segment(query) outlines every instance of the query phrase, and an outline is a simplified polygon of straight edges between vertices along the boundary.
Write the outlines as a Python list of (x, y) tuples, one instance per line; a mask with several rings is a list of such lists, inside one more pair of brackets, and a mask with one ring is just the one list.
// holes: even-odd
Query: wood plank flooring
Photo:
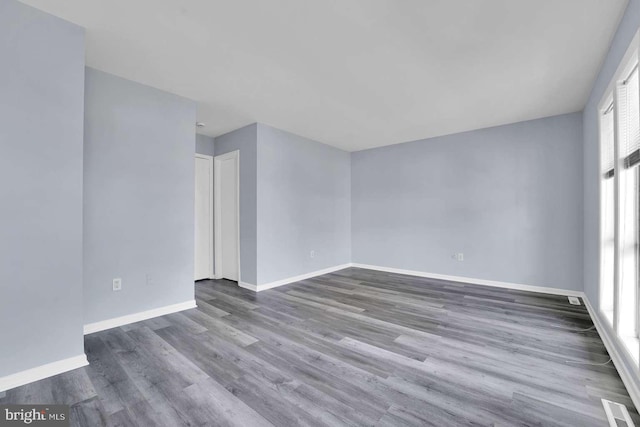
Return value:
[(0, 403), (58, 403), (71, 405), (72, 426), (198, 426), (205, 425), (238, 426), (360, 425), (395, 426), (421, 425), (446, 426), (471, 425), (508, 426), (607, 426), (600, 397), (626, 404), (638, 426), (640, 419), (612, 363), (600, 366), (584, 364), (605, 362), (610, 359), (596, 331), (584, 330), (593, 326), (584, 306), (571, 306), (566, 297), (484, 287), (352, 268), (256, 294), (227, 281), (205, 281), (195, 284), (198, 308), (86, 336), (85, 345), (90, 366), (8, 391)]

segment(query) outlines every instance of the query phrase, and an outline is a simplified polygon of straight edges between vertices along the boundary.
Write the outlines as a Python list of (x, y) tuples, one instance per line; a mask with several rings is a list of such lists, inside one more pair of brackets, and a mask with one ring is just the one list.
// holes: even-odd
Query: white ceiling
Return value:
[(351, 151), (582, 110), (627, 0), (197, 0), (22, 0), (26, 3), (87, 28), (87, 65), (198, 101), (198, 120), (207, 123), (201, 133), (216, 136), (257, 121)]

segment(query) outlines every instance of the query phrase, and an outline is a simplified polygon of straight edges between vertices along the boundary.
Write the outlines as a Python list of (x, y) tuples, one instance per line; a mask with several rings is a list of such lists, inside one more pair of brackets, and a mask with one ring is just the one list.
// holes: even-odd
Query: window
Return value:
[(614, 219), (615, 212), (614, 205), (614, 124), (615, 108), (612, 101), (600, 117), (601, 153), (601, 263), (600, 306), (603, 313), (609, 322), (613, 323), (614, 295), (614, 252), (615, 242)]
[(639, 179), (638, 175), (640, 159), (640, 99), (637, 64), (635, 64), (632, 72), (617, 88), (617, 103), (619, 107), (618, 122), (618, 146), (620, 170), (619, 184), (619, 253), (619, 291), (620, 295), (618, 325), (619, 334), (624, 337), (637, 337), (637, 299), (638, 277), (638, 236), (640, 215), (638, 215), (639, 199)]
[(640, 164), (640, 80), (638, 68), (638, 36), (637, 34), (600, 105), (599, 128), (600, 132), (601, 244), (600, 310), (633, 358), (638, 361), (640, 354), (639, 336), (640, 326)]

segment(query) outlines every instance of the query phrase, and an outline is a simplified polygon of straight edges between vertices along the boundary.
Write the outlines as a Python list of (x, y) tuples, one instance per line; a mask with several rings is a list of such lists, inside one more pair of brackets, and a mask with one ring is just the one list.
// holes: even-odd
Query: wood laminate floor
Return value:
[(72, 425), (88, 426), (219, 425), (231, 426), (366, 425), (390, 426), (419, 425), (448, 426), (452, 425), (608, 426), (600, 397), (626, 404), (638, 426), (640, 419), (613, 365), (597, 366), (582, 364), (605, 362), (610, 359), (596, 331), (580, 331), (594, 326), (584, 306), (571, 306), (565, 297), (485, 287), (351, 268), (256, 294), (227, 281), (203, 281), (195, 284), (198, 308), (86, 336), (85, 345), (90, 366), (8, 391), (0, 403), (59, 403), (71, 405)]

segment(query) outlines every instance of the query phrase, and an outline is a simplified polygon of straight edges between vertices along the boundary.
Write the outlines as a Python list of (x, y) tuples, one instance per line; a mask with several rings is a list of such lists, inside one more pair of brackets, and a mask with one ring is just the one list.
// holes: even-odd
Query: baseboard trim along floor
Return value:
[(17, 387), (37, 381), (85, 366), (89, 364), (85, 354), (76, 356), (47, 364), (43, 365), (13, 374), (4, 377), (0, 377), (0, 393)]
[(330, 273), (351, 267), (350, 263), (340, 265), (319, 270), (288, 278), (259, 285), (241, 282), (239, 284), (240, 287), (251, 290), (255, 292), (258, 292), (289, 284), (322, 275)]
[(166, 306), (132, 314), (84, 325), (84, 334), (86, 335), (121, 326), (177, 312), (197, 307), (195, 300), (191, 300), (185, 302)]
[(576, 296), (581, 297), (584, 295), (582, 291), (576, 291), (550, 287), (546, 287), (489, 280), (432, 273), (410, 270), (356, 263), (351, 263), (352, 267), (392, 273), (401, 274), (412, 276), (451, 281), (472, 284), (527, 291), (557, 295)]
[(239, 286), (246, 289), (258, 292), (282, 286), (303, 280), (330, 273), (351, 267), (406, 275), (420, 277), (464, 283), (502, 288), (536, 292), (550, 294), (583, 297), (584, 293), (581, 291), (568, 290), (559, 288), (530, 285), (458, 276), (440, 274), (411, 270), (357, 263), (348, 263), (272, 282), (259, 285), (243, 282), (239, 282)]
[[(600, 316), (591, 304), (586, 295), (582, 295), (583, 300), (591, 318), (611, 358), (613, 363), (617, 370), (632, 400), (636, 406), (636, 408), (640, 408), (640, 390), (636, 379), (640, 374), (640, 372), (635, 372), (630, 371), (625, 360), (629, 360), (624, 349), (619, 349), (616, 344), (617, 338), (610, 333), (610, 328), (606, 327), (602, 321)], [(631, 366), (636, 362), (630, 361)]]

